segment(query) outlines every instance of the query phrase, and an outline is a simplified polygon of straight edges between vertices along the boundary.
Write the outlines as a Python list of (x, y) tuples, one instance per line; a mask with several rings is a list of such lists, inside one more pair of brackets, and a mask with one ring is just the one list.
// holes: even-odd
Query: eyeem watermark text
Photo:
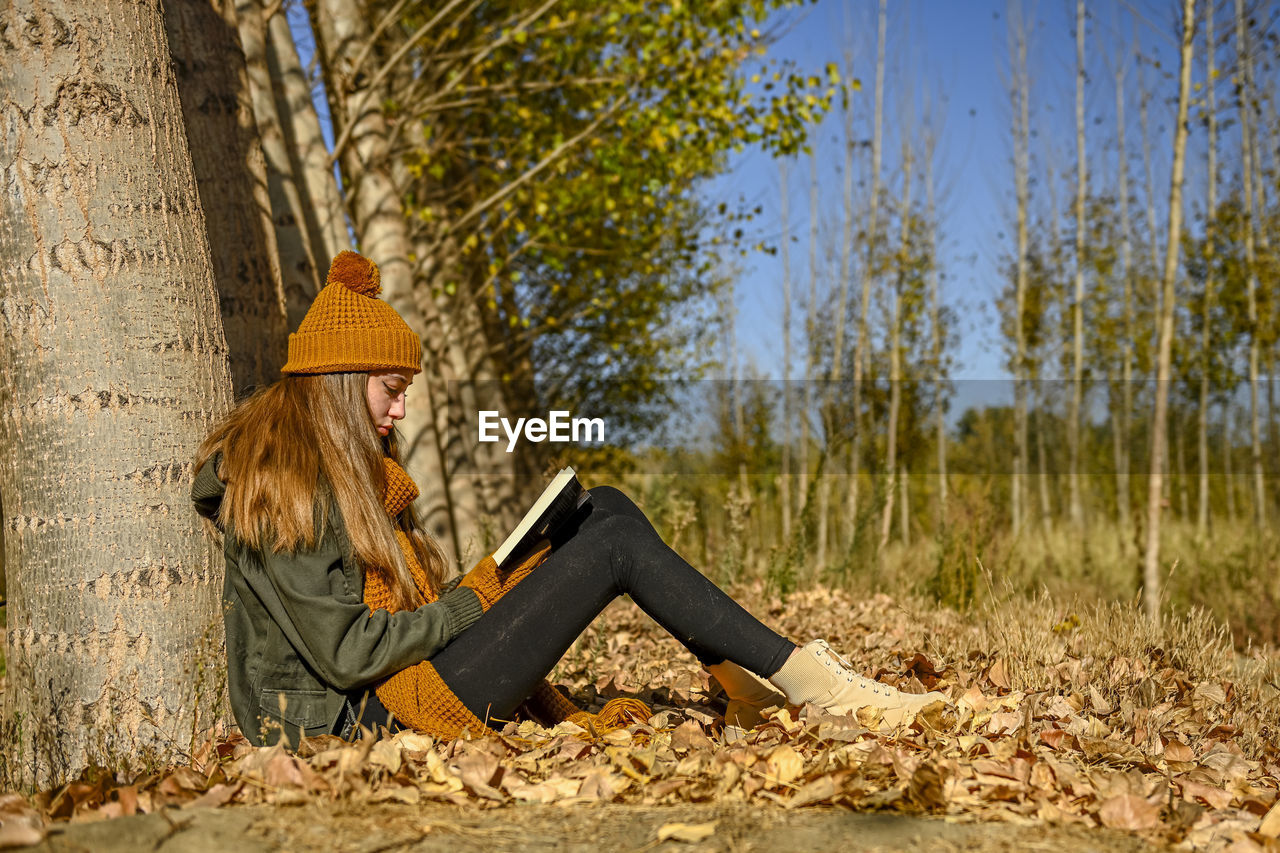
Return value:
[(501, 437), (498, 432), (500, 426), (507, 439), (506, 452), (511, 453), (522, 434), (526, 440), (536, 443), (544, 441), (559, 442), (603, 442), (605, 438), (603, 418), (585, 418), (571, 417), (569, 412), (564, 410), (553, 410), (548, 413), (548, 418), (517, 418), (514, 424), (495, 410), (483, 410), (478, 412), (478, 441), (483, 442), (498, 442)]

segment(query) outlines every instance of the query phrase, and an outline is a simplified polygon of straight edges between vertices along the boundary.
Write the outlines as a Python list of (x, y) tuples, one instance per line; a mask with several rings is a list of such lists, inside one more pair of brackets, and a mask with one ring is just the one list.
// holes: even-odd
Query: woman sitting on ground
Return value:
[(380, 299), (377, 267), (355, 252), (336, 256), (324, 287), (290, 341), (282, 378), (244, 401), (205, 439), (197, 454), (192, 498), (198, 511), (222, 529), (226, 562), (224, 596), (230, 701), (241, 731), (255, 744), (329, 733), (350, 739), (358, 725), (403, 725), (443, 737), (480, 732), (492, 721), (510, 720), (518, 708), (548, 724), (565, 719), (579, 710), (543, 680), (573, 642), (612, 599), (625, 593), (708, 667), (731, 699), (727, 724), (746, 728), (760, 721), (760, 710), (773, 705), (812, 703), (838, 715), (875, 706), (889, 725), (902, 724), (943, 694), (911, 695), (859, 676), (820, 639), (799, 647), (762, 624), (665, 544), (637, 506), (616, 488), (598, 487), (573, 519), (512, 570), (500, 573), (490, 557), (459, 580), (444, 582), (446, 560), (437, 544), (419, 528), (412, 506), (419, 491), (400, 466), (394, 422), (404, 416), (405, 395), (421, 363), (421, 342), (394, 309)]

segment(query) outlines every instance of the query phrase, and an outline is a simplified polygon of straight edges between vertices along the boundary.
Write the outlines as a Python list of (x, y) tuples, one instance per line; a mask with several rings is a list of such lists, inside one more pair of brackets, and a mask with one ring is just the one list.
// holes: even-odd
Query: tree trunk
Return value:
[(281, 275), (288, 329), (296, 329), (324, 281), (330, 258), (317, 253), (304, 226), (307, 205), (299, 189), (289, 142), (285, 137), (273, 92), (266, 54), (266, 32), (261, 0), (237, 0), (236, 11), (238, 32), (244, 55), (253, 113), (266, 163), (266, 182), (271, 208)]
[(909, 548), (911, 544), (910, 523), (909, 485), (906, 466), (902, 465), (897, 476), (900, 486), (900, 535), (904, 546)]
[(7, 689), (4, 695), (6, 784), (50, 786), (91, 764), (120, 769), (159, 765), (191, 747), (195, 735), (221, 714), (220, 551), (202, 536), (189, 501), (190, 461), (201, 438), (230, 404), (230, 383), (210, 253), (159, 6), (22, 0), (0, 11), (0, 86), (6, 93), (3, 151), (5, 198), (0, 224), (0, 362), (0, 493), (4, 494), (5, 561), (8, 571)]
[(1048, 479), (1046, 454), (1044, 440), (1044, 427), (1042, 422), (1045, 403), (1042, 395), (1037, 405), (1037, 411), (1040, 415), (1037, 419), (1036, 437), (1037, 453), (1038, 489), (1040, 502), (1041, 522), (1042, 530), (1047, 538), (1052, 522), (1052, 506)]
[(313, 252), (322, 272), (331, 258), (351, 246), (343, 199), (335, 179), (330, 156), (312, 97), (311, 82), (302, 66), (286, 15), (283, 10), (278, 10), (267, 22), (266, 59), (281, 125), (291, 155), (300, 195), (304, 199), (303, 218)]
[(930, 233), (930, 253), (931, 261), (929, 277), (930, 322), (932, 334), (932, 362), (936, 373), (935, 432), (938, 472), (938, 500), (936, 514), (938, 531), (946, 524), (946, 510), (948, 498), (947, 467), (948, 452), (945, 419), (944, 396), (946, 385), (943, 354), (945, 333), (940, 306), (940, 280), (938, 270), (938, 232), (934, 172), (934, 155), (937, 138), (935, 127), (930, 127), (927, 135), (928, 147), (925, 159), (927, 216)]
[(1223, 403), (1223, 432), (1222, 451), (1227, 514), (1230, 522), (1234, 523), (1238, 516), (1236, 501), (1236, 487), (1233, 463), (1233, 456), (1232, 419), (1230, 402), (1226, 399)]
[(1251, 58), (1245, 19), (1243, 0), (1235, 0), (1235, 15), (1237, 74), (1239, 81), (1238, 113), (1241, 129), (1241, 151), (1244, 206), (1244, 244), (1247, 279), (1247, 304), (1249, 331), (1248, 375), (1250, 404), (1250, 437), (1254, 525), (1258, 531), (1262, 531), (1266, 513), (1265, 484), (1261, 437), (1261, 415), (1258, 391), (1262, 329), (1259, 316), (1258, 295), (1258, 262), (1254, 232), (1259, 231), (1254, 208), (1254, 174), (1256, 163), (1256, 149), (1253, 137), (1253, 102)]
[(857, 344), (855, 348), (853, 394), (854, 420), (854, 436), (852, 444), (849, 490), (850, 518), (856, 525), (858, 504), (858, 480), (862, 435), (869, 421), (862, 412), (862, 385), (867, 379), (870, 356), (868, 324), (873, 277), (876, 273), (879, 205), (880, 200), (886, 27), (886, 0), (880, 0), (878, 10), (878, 26), (872, 145), (871, 150), (871, 190), (867, 234), (865, 239), (866, 253), (862, 275)]
[(1068, 476), (1069, 510), (1072, 523), (1078, 527), (1084, 523), (1080, 480), (1081, 426), (1083, 399), (1083, 375), (1084, 353), (1083, 327), (1084, 317), (1085, 206), (1087, 189), (1087, 163), (1085, 145), (1085, 114), (1084, 99), (1085, 77), (1085, 0), (1076, 0), (1076, 97), (1075, 106), (1077, 161), (1077, 176), (1075, 202), (1075, 271), (1072, 310), (1072, 383), (1071, 406), (1067, 425), (1069, 464)]
[(1207, 185), (1205, 251), (1206, 271), (1204, 298), (1202, 302), (1200, 356), (1200, 375), (1197, 421), (1198, 472), (1197, 537), (1202, 540), (1208, 539), (1210, 520), (1210, 490), (1208, 434), (1210, 395), (1210, 367), (1213, 356), (1211, 328), (1213, 302), (1215, 294), (1215, 271), (1217, 228), (1217, 196), (1216, 48), (1214, 30), (1214, 2), (1207, 2), (1205, 7), (1206, 47), (1206, 79), (1208, 135), (1207, 150)]
[(1179, 503), (1179, 513), (1181, 520), (1189, 519), (1189, 498), (1187, 486), (1187, 480), (1185, 456), (1185, 436), (1184, 421), (1179, 412), (1174, 420), (1176, 464), (1177, 464), (1177, 488)]
[(813, 508), (809, 506), (809, 469), (810, 419), (813, 408), (813, 388), (816, 381), (816, 337), (818, 292), (817, 283), (817, 250), (819, 209), (818, 161), (816, 153), (811, 151), (809, 159), (810, 166), (809, 217), (809, 283), (805, 341), (806, 357), (802, 409), (800, 418), (799, 477), (798, 490), (802, 524), (805, 517), (812, 514)]
[(792, 508), (791, 471), (792, 427), (794, 412), (790, 379), (791, 365), (791, 294), (789, 198), (789, 191), (787, 159), (779, 159), (782, 281), (782, 313), (781, 328), (783, 343), (782, 384), (783, 392), (783, 428), (779, 490), (782, 537), (785, 542), (789, 542), (791, 536)]
[(1133, 405), (1133, 376), (1135, 327), (1133, 299), (1132, 225), (1130, 220), (1129, 167), (1126, 139), (1124, 53), (1117, 60), (1116, 79), (1116, 110), (1118, 153), (1118, 195), (1121, 231), (1120, 275), (1122, 284), (1123, 316), (1123, 342), (1121, 348), (1121, 383), (1115, 427), (1116, 433), (1116, 491), (1117, 531), (1123, 555), (1130, 553), (1132, 510), (1130, 446)]
[[(844, 332), (848, 316), (848, 306), (854, 238), (854, 148), (857, 143), (853, 123), (853, 109), (850, 103), (845, 105), (843, 112), (844, 146), (842, 208), (842, 235), (840, 249), (839, 292), (834, 326), (831, 375), (827, 389), (837, 389), (841, 381), (845, 352)], [(838, 526), (835, 541), (838, 548), (844, 551), (852, 544), (852, 530), (856, 520), (856, 460), (850, 457), (848, 469), (850, 475), (847, 493), (850, 502), (848, 516), (850, 523)], [(846, 46), (844, 57), (846, 73), (853, 78), (854, 57), (851, 49)], [(829, 431), (828, 446), (833, 447), (837, 426), (835, 418), (829, 417), (827, 423)], [(827, 492), (824, 484), (821, 496), (825, 502)], [(852, 457), (852, 441), (847, 446)], [(857, 428), (855, 408), (854, 433)], [(824, 561), (820, 558), (819, 565), (824, 565)]]
[(1183, 0), (1178, 99), (1168, 210), (1168, 235), (1163, 269), (1157, 364), (1157, 381), (1152, 427), (1152, 450), (1148, 500), (1147, 537), (1143, 573), (1143, 599), (1146, 616), (1153, 621), (1158, 620), (1160, 601), (1159, 550), (1168, 402), (1174, 331), (1175, 289), (1182, 215), (1182, 189), (1188, 128), (1187, 122), (1195, 21), (1195, 0)]
[(415, 297), (410, 239), (398, 188), (392, 178), (386, 121), (380, 109), (383, 98), (367, 95), (368, 75), (351, 78), (350, 69), (369, 37), (366, 15), (355, 0), (319, 0), (310, 9), (336, 133), (351, 125), (350, 142), (343, 150), (341, 164), (348, 187), (349, 206), (358, 245), (381, 269), (382, 296), (424, 340), (424, 366), (416, 384), (421, 388), (407, 397), (406, 414), (398, 429), (405, 435), (404, 452), (407, 471), (420, 488), (419, 513), (425, 527), (454, 558), (463, 553), (466, 544), (458, 527), (462, 513), (450, 492), (449, 473), (442, 458), (448, 438), (437, 421), (447, 410), (450, 363), (441, 356), (428, 329), (440, 320), (423, 312), (431, 303)]
[[(904, 289), (906, 285), (907, 267), (911, 259), (910, 233), (912, 168), (912, 153), (910, 141), (904, 141), (902, 148), (903, 156), (903, 194), (900, 224), (898, 266), (893, 296), (889, 346), (890, 374), (890, 398), (886, 445), (886, 497), (880, 535), (880, 548), (886, 547), (890, 537), (895, 490), (895, 478), (898, 474), (897, 443), (902, 401), (902, 386), (904, 379), (901, 342), (904, 320)], [(909, 140), (911, 135), (904, 132), (904, 137)]]
[(1028, 249), (1030, 132), (1029, 125), (1029, 84), (1027, 68), (1027, 35), (1021, 5), (1011, 7), (1010, 30), (1014, 45), (1013, 83), (1015, 90), (1014, 128), (1016, 215), (1015, 358), (1013, 367), (1015, 398), (1015, 454), (1011, 487), (1012, 522), (1014, 534), (1022, 530), (1025, 488), (1028, 456), (1027, 395), (1026, 369), (1027, 351), (1025, 330), (1028, 281)]
[[(285, 360), (288, 327), (262, 147), (256, 130), (232, 0), (164, 0), (165, 21), (201, 203), (206, 220), (234, 391), (238, 393), (275, 381)], [(241, 168), (227, 168), (229, 159)]]

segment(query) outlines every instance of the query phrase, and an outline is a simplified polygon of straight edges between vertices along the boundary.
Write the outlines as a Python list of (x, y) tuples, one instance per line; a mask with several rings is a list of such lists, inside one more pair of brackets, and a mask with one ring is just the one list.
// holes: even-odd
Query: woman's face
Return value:
[(371, 372), (368, 375), (367, 394), (368, 404), (376, 428), (380, 436), (386, 436), (392, 431), (395, 421), (405, 417), (405, 399), (406, 391), (413, 379), (413, 374), (408, 370), (391, 369)]

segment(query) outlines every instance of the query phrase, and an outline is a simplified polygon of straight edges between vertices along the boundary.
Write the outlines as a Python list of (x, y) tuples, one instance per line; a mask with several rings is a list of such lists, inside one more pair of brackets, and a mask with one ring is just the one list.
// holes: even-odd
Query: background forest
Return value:
[[(965, 293), (952, 233), (973, 210), (954, 196), (956, 163), (942, 118), (951, 93), (915, 59), (911, 29), (931, 5), (879, 2), (497, 0), (168, 0), (130, 4), (16, 0), (0, 11), (4, 216), (0, 223), (0, 495), (7, 602), (6, 778), (49, 783), (137, 743), (162, 757), (219, 714), (220, 550), (200, 534), (188, 497), (193, 448), (233, 401), (277, 376), (287, 341), (340, 249), (355, 248), (379, 263), (383, 296), (423, 336), (425, 356), (402, 429), (426, 524), (461, 566), (499, 540), (557, 465), (575, 464), (588, 486), (618, 479), (630, 487), (675, 547), (717, 580), (776, 596), (828, 587), (916, 596), (967, 613), (1040, 593), (1084, 603), (1139, 602), (1152, 620), (1206, 606), (1242, 649), (1280, 639), (1276, 376), (1280, 131), (1276, 93), (1277, 11), (1263, 0), (1059, 4), (1048, 27), (1030, 2), (999, 4), (1004, 53), (981, 58), (1000, 71), (1002, 149), (977, 155), (1003, 206), (985, 230), (994, 276)], [(610, 424), (605, 447), (477, 444), (473, 419), (480, 408), (519, 418), (562, 408)], [(845, 26), (838, 58), (791, 57), (772, 49), (810, 15)], [(999, 354), (992, 374), (964, 372), (983, 346)]]

